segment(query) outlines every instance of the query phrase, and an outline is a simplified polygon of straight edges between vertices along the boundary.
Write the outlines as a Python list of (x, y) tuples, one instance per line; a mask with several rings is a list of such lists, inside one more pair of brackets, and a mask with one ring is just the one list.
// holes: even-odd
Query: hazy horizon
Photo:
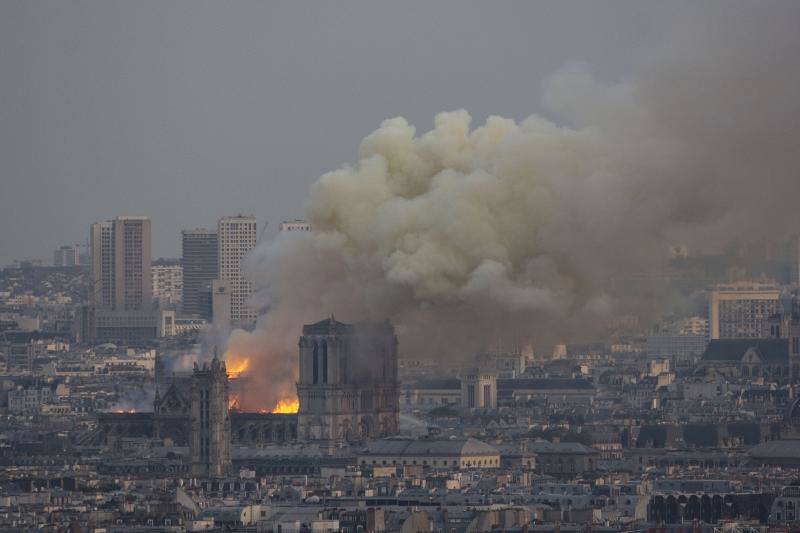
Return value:
[(495, 114), (519, 120), (539, 112), (544, 79), (575, 61), (589, 64), (597, 78), (625, 82), (634, 64), (653, 41), (663, 8), (639, 2), (486, 4), (457, 2), (424, 3), (424, 16), (407, 4), (258, 2), (90, 2), (3, 2), (0, 6), (0, 70), (2, 74), (0, 169), (4, 193), (0, 202), (0, 266), (17, 259), (49, 259), (58, 245), (85, 241), (90, 223), (120, 215), (145, 215), (153, 219), (153, 257), (179, 257), (181, 228), (214, 227), (218, 217), (240, 213), (256, 215), (260, 229), (269, 221), (268, 237), (282, 220), (301, 217), (310, 185), (322, 174), (355, 160), (359, 141), (387, 118), (403, 116), (421, 131), (428, 131), (437, 112), (465, 108), (478, 124)]

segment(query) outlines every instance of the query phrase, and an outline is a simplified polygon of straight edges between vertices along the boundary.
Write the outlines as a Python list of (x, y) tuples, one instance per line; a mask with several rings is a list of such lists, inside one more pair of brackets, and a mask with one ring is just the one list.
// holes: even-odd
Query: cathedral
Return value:
[(229, 381), (224, 363), (215, 356), (211, 362), (195, 367), (191, 373), (167, 373), (156, 364), (156, 394), (152, 413), (100, 413), (96, 430), (82, 438), (84, 444), (114, 445), (125, 438), (140, 437), (170, 440), (173, 446), (189, 446), (193, 474), (199, 476), (220, 476), (230, 469), (231, 445), (253, 447), (311, 441), (327, 448), (397, 434), (399, 417), (398, 344), (393, 325), (389, 322), (341, 323), (332, 317), (303, 327), (299, 343), (299, 378), (296, 384), (300, 411), (296, 414), (229, 411)]
[(301, 440), (332, 444), (349, 443), (396, 434), (398, 429), (399, 409), (398, 344), (393, 325), (389, 322), (368, 322), (348, 324), (337, 321), (332, 317), (304, 327), (299, 342), (299, 378), (297, 386), (300, 407), (298, 415), (298, 433)]

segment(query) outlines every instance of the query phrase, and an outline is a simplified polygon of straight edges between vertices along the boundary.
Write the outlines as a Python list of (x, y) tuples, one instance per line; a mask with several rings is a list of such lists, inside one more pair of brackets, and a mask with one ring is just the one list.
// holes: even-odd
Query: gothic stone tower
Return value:
[(359, 441), (365, 439), (397, 434), (399, 411), (399, 384), (397, 376), (397, 338), (390, 322), (347, 324), (339, 322), (332, 316), (330, 318), (304, 327), (299, 343), (299, 360), (300, 372), (297, 387), (300, 406), (298, 417), (298, 438), (308, 441), (321, 441), (329, 444)]
[(789, 339), (788, 372), (789, 381), (793, 383), (800, 381), (800, 290), (795, 290), (792, 295), (791, 304), (792, 310), (789, 325), (789, 331), (788, 335)]
[(198, 367), (195, 362), (191, 384), (191, 438), (190, 442), (192, 463), (192, 475), (204, 477), (217, 477), (227, 474), (231, 466), (231, 427), (228, 408), (228, 379), (225, 365), (215, 355), (211, 363)]

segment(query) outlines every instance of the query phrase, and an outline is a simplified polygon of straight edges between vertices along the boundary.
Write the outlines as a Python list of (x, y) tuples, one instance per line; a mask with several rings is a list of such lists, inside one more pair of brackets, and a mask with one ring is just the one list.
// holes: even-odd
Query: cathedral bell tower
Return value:
[(231, 426), (228, 407), (228, 379), (225, 364), (219, 360), (215, 351), (214, 357), (210, 364), (204, 363), (201, 368), (195, 362), (191, 384), (191, 471), (193, 476), (206, 477), (219, 477), (227, 474), (231, 467)]
[(299, 377), (297, 388), (300, 407), (298, 415), (298, 436), (300, 440), (319, 442), (324, 447), (397, 434), (399, 411), (399, 386), (397, 374), (398, 349), (394, 327), (388, 322), (345, 324), (332, 317), (313, 324), (305, 325), (299, 343)]
[(789, 339), (788, 370), (789, 382), (796, 383), (800, 381), (800, 293), (796, 290), (792, 293), (791, 306), (791, 317), (789, 323)]

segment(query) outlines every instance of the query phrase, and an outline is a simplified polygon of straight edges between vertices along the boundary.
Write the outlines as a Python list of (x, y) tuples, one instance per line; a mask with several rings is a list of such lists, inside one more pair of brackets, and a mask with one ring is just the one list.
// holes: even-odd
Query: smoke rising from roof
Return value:
[(257, 302), (268, 309), (255, 333), (235, 332), (228, 345), (257, 354), (271, 383), (286, 383), (296, 364), (296, 342), (301, 325), (333, 313), (345, 320), (392, 318), (399, 326), (401, 352), (409, 356), (459, 353), (467, 357), (497, 337), (532, 338), (589, 326), (618, 303), (608, 289), (610, 278), (654, 268), (665, 262), (671, 244), (720, 248), (735, 238), (770, 238), (797, 226), (800, 154), (796, 147), (800, 134), (800, 33), (795, 30), (800, 4), (770, 4), (771, 10), (745, 5), (712, 16), (700, 9), (670, 22), (663, 47), (645, 52), (632, 80), (612, 84), (594, 78), (588, 65), (569, 65), (545, 81), (544, 105), (552, 120), (533, 115), (520, 122), (494, 116), (475, 128), (466, 110), (438, 114), (433, 130), (420, 135), (404, 118), (388, 119), (362, 141), (355, 164), (324, 174), (311, 189), (306, 214), (315, 229), (314, 234), (282, 236), (258, 248), (250, 259), (251, 277), (258, 290)]

